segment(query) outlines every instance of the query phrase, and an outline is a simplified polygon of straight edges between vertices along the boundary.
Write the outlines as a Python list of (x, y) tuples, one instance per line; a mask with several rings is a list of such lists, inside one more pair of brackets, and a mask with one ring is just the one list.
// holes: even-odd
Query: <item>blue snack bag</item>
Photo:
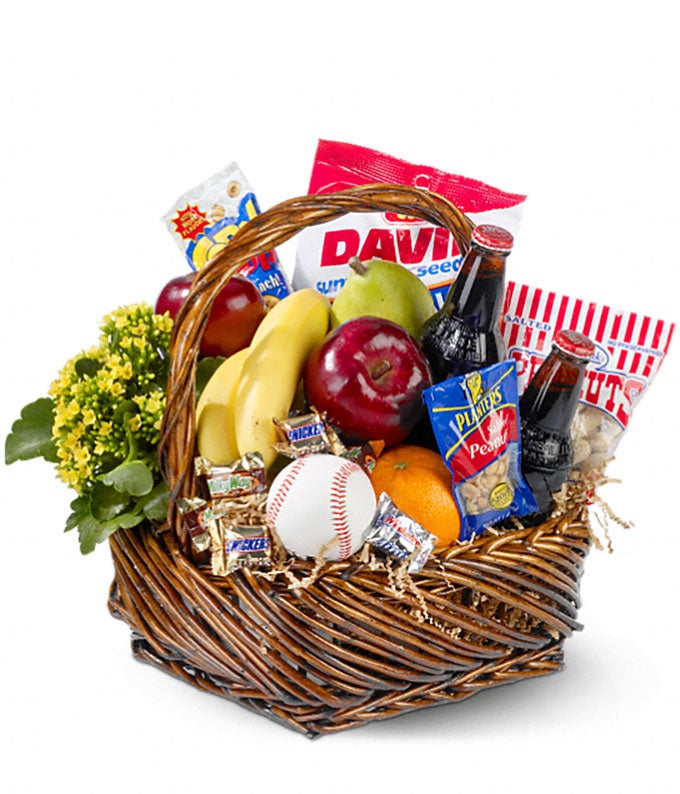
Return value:
[(442, 381), (424, 391), (424, 397), (439, 450), (453, 477), (453, 494), (461, 515), (460, 540), (467, 540), (481, 533), (488, 527), (508, 517), (527, 515), (538, 509), (532, 492), (521, 473), (521, 446), (519, 424), (517, 374), (515, 361), (506, 360), (474, 372)]

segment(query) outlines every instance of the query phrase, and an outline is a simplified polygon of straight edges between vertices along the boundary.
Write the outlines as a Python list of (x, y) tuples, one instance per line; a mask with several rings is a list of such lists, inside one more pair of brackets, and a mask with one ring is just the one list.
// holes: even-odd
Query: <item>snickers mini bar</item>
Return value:
[(223, 576), (242, 568), (259, 569), (268, 569), (271, 565), (271, 540), (266, 524), (252, 525), (245, 526), (232, 523), (223, 517), (218, 517), (213, 538), (211, 560), (212, 571), (214, 575)]
[(295, 458), (312, 453), (324, 453), (341, 454), (344, 450), (344, 446), (335, 432), (328, 423), (324, 414), (312, 409), (311, 413), (283, 419), (274, 418), (274, 423), (282, 437), (283, 441), (274, 445), (275, 450), (288, 457)]
[(413, 573), (422, 569), (436, 544), (436, 537), (398, 508), (384, 491), (379, 498), (376, 513), (364, 536), (364, 541), (393, 558), (408, 563), (408, 572)]

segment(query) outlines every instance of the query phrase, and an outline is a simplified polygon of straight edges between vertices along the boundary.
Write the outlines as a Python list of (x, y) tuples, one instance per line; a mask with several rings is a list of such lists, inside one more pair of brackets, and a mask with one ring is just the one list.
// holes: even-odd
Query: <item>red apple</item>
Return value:
[(390, 321), (373, 317), (363, 316), (342, 322), (310, 355), (305, 366), (303, 377), (306, 399), (317, 410), (326, 412), (329, 422), (335, 426), (347, 442), (355, 443), (373, 439), (383, 440), (387, 446), (402, 442), (425, 412), (421, 392), (432, 384), (428, 363), (417, 342), (404, 328)]
[(181, 306), (188, 295), (192, 285), (195, 274), (189, 273), (171, 279), (162, 289), (157, 299), (155, 307), (155, 313), (160, 314), (169, 313), (170, 317), (174, 320)]
[[(215, 298), (211, 310), (200, 348), (200, 356), (222, 356), (227, 357), (248, 346), (259, 324), (266, 314), (266, 305), (264, 299), (255, 284), (241, 276), (233, 276)], [(173, 279), (166, 284), (158, 297), (155, 308), (155, 313), (162, 314), (168, 311), (173, 320), (189, 293), (195, 274), (189, 273)]]

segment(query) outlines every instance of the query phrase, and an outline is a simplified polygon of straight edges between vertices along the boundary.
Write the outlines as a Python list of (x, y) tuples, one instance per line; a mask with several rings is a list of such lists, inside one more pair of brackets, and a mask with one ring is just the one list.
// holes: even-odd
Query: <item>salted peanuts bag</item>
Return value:
[[(293, 288), (313, 287), (333, 299), (350, 273), (348, 260), (355, 255), (364, 261), (373, 257), (400, 263), (420, 277), (430, 290), (437, 306), (442, 304), (447, 291), (461, 265), (462, 255), (449, 231), (419, 219), (390, 213), (353, 213), (325, 224), (305, 229), (299, 234), (293, 281)], [(309, 194), (324, 194), (372, 183), (388, 183), (425, 188), (451, 201), (475, 223), (492, 223), (503, 227), (516, 234), (520, 224), (525, 196), (505, 192), (476, 180), (443, 172), (433, 167), (413, 164), (365, 147), (320, 139), (316, 152), (309, 187)]]
[(586, 369), (579, 407), (572, 426), (574, 453), (574, 467), (584, 472), (602, 468), (614, 452), (628, 425), (634, 409), (651, 384), (666, 356), (674, 330), (674, 323), (652, 318), (639, 313), (619, 310), (603, 305), (510, 281), (507, 285), (504, 308), (500, 325), (509, 355), (517, 364), (519, 390), (521, 394), (549, 352), (554, 334), (563, 329), (577, 331), (589, 337), (595, 343), (596, 353)]
[(521, 451), (516, 366), (513, 361), (507, 360), (461, 376), (449, 378), (425, 390), (424, 395), (435, 437), (441, 454), (452, 474), (453, 494), (461, 516), (460, 540), (467, 540), (505, 518), (530, 514), (538, 510), (532, 491), (522, 475)]

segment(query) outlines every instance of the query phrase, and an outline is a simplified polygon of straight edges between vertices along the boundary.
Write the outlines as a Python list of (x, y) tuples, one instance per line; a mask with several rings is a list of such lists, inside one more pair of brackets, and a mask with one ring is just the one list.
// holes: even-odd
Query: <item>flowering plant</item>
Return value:
[(149, 305), (142, 303), (119, 308), (102, 319), (98, 344), (66, 362), (50, 388), (48, 397), (43, 397), (25, 407), (6, 440), (5, 463), (39, 457), (56, 464), (57, 475), (77, 493), (66, 524), (66, 531), (77, 527), (82, 554), (90, 552), (119, 528), (135, 526), (145, 520), (162, 521), (167, 513), (168, 489), (160, 474), (157, 457), (157, 449), (165, 404), (172, 319), (167, 315), (156, 315)]

